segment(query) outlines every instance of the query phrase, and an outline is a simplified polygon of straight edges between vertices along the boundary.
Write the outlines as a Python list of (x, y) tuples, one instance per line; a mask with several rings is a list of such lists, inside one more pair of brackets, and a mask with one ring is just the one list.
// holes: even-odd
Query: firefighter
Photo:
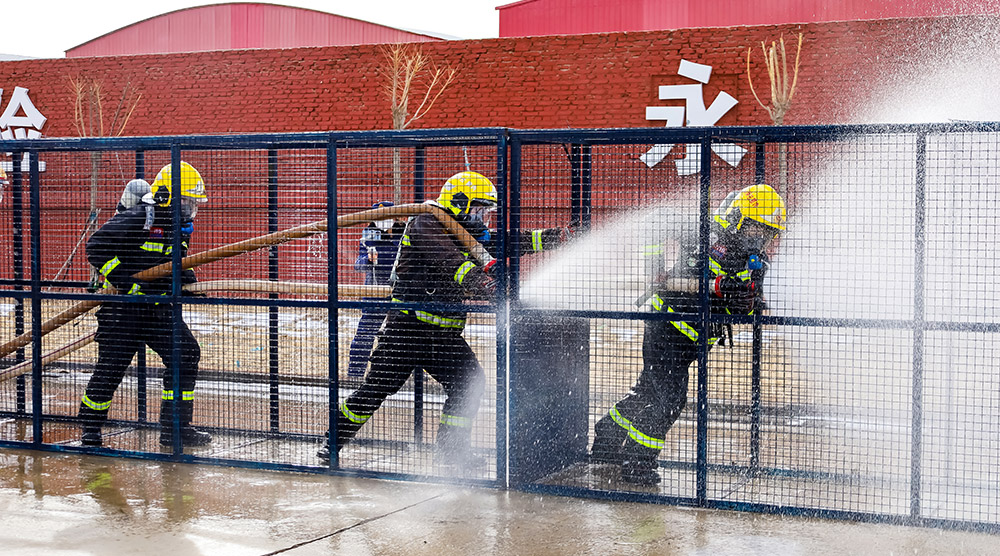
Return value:
[[(422, 369), (441, 384), (446, 394), (436, 438), (436, 462), (462, 469), (479, 463), (471, 452), (471, 427), (485, 389), (485, 374), (474, 353), (462, 335), (466, 322), (466, 311), (442, 312), (419, 309), (392, 310), (386, 318), (370, 358), (371, 367), (362, 385), (341, 404), (337, 417), (338, 449), (343, 448), (387, 398), (402, 387), (414, 369)], [(481, 265), (471, 259), (460, 244), (433, 214), (424, 213), (408, 219), (393, 270), (392, 301), (412, 303), (456, 304), (468, 299), (493, 299), (496, 287), (491, 264)], [(437, 200), (429, 202), (446, 210), (474, 237), (489, 249), (494, 243), (490, 228), (491, 215), (497, 208), (497, 192), (492, 182), (479, 173), (468, 171), (455, 174), (444, 184)], [(567, 239), (572, 228), (552, 228), (523, 232), (521, 242), (523, 254), (552, 249)], [(317, 453), (321, 460), (330, 461), (330, 447), (329, 439)]]
[[(172, 445), (173, 408), (176, 404), (180, 414), (182, 443), (186, 446), (202, 446), (211, 442), (211, 436), (192, 427), (193, 395), (200, 356), (200, 346), (183, 319), (178, 324), (181, 347), (181, 384), (173, 385), (172, 350), (173, 309), (169, 304), (133, 302), (104, 302), (97, 313), (98, 361), (80, 405), (79, 416), (83, 424), (81, 442), (88, 446), (102, 446), (101, 426), (107, 419), (113, 396), (134, 356), (147, 344), (160, 356), (165, 367), (160, 418), (162, 445)], [(171, 165), (161, 168), (147, 194), (142, 194), (142, 185), (133, 181), (126, 188), (118, 213), (93, 234), (86, 244), (88, 261), (102, 274), (104, 287), (112, 286), (122, 295), (167, 295), (171, 292), (172, 280), (170, 275), (150, 281), (135, 280), (133, 274), (172, 260), (174, 240), (171, 182)], [(187, 162), (181, 162), (181, 256), (185, 256), (199, 205), (207, 201), (204, 182), (199, 172)], [(197, 281), (192, 270), (184, 270), (181, 284), (188, 284)]]
[[(405, 222), (389, 218), (372, 222), (363, 230), (358, 253), (354, 266), (355, 270), (365, 273), (365, 285), (389, 286), (390, 276)], [(357, 326), (357, 330), (350, 346), (348, 376), (361, 377), (365, 372), (376, 334), (388, 311), (377, 307), (370, 307), (362, 310), (362, 314)], [(372, 206), (373, 209), (395, 206), (392, 201), (379, 201)], [(389, 301), (390, 298), (363, 298), (370, 301)]]
[[(699, 334), (696, 324), (680, 321), (650, 320), (645, 323), (643, 342), (643, 370), (627, 395), (611, 407), (609, 412), (596, 423), (591, 462), (620, 465), (622, 481), (643, 485), (654, 485), (660, 482), (656, 459), (664, 445), (666, 435), (686, 404), (689, 366), (697, 359)], [(762, 282), (769, 265), (767, 254), (768, 247), (785, 229), (786, 208), (782, 198), (767, 184), (757, 184), (729, 194), (712, 217), (708, 260), (713, 313), (747, 315), (763, 307)], [(679, 239), (681, 252), (677, 262), (654, 282), (650, 299), (653, 310), (671, 313), (698, 313), (700, 304), (698, 293), (671, 291), (667, 285), (678, 278), (699, 278), (702, 258), (696, 233)], [(709, 328), (709, 348), (721, 339), (726, 327), (717, 322)]]

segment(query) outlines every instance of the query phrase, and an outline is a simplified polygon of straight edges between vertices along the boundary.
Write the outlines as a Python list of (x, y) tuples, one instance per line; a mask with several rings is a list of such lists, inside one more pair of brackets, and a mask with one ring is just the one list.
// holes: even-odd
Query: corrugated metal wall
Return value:
[(839, 2), (819, 0), (671, 0), (526, 0), (500, 7), (500, 37), (674, 29), (685, 28), (840, 21), (905, 17), (929, 17), (947, 15), (1000, 14), (1000, 0), (843, 0)]
[(269, 4), (237, 3), (197, 7), (172, 12), (144, 20), (94, 39), (67, 51), (67, 57), (172, 53), (251, 48), (282, 48), (406, 42), (425, 42), (442, 40), (438, 38), (317, 11)]
[(640, 29), (644, 19), (644, 0), (527, 0), (499, 7), (500, 15), (499, 37), (544, 35), (553, 34), (579, 34), (619, 30), (635, 30)]

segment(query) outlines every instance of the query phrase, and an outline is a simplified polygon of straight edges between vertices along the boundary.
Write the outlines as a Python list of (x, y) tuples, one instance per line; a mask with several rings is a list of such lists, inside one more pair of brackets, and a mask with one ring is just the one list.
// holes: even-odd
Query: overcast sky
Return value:
[[(5, 0), (0, 5), (0, 17), (4, 23), (0, 32), (0, 53), (33, 57), (64, 57), (66, 50), (102, 35), (133, 23), (164, 13), (184, 8), (225, 2), (186, 0), (159, 0), (152, 2), (137, 0)], [(465, 39), (498, 37), (498, 17), (496, 6), (510, 4), (516, 0), (285, 0), (268, 3), (308, 8), (404, 29)]]

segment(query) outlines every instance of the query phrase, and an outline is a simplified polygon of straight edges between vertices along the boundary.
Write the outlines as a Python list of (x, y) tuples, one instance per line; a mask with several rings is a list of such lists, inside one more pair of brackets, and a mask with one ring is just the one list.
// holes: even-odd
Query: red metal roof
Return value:
[(526, 0), (499, 6), (499, 37), (631, 31), (812, 22), (954, 15), (1000, 14), (1000, 0), (842, 0), (835, 2), (825, 0)]
[(67, 57), (150, 54), (254, 48), (283, 48), (383, 43), (439, 41), (443, 39), (429, 35), (407, 31), (328, 13), (308, 9), (261, 3), (228, 3), (189, 8), (170, 12), (135, 23), (91, 40), (66, 51)]

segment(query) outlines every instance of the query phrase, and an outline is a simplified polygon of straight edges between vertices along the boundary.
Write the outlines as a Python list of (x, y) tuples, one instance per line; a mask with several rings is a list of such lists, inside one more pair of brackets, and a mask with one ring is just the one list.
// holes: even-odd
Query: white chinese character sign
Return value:
[[(712, 126), (737, 104), (737, 100), (726, 92), (721, 92), (707, 109), (705, 106), (703, 85), (709, 83), (712, 67), (681, 59), (678, 75), (698, 82), (693, 84), (669, 85), (658, 86), (658, 98), (662, 100), (684, 100), (684, 106), (646, 106), (646, 120), (666, 121), (666, 127), (701, 126)], [(701, 157), (700, 144), (687, 144), (685, 157), (674, 161), (679, 175), (690, 175), (700, 172)], [(733, 144), (717, 144), (712, 146), (712, 151), (731, 166), (738, 166), (747, 150)], [(671, 144), (657, 144), (639, 158), (649, 167), (653, 167), (663, 160), (675, 145)]]
[[(0, 139), (8, 140), (13, 139), (32, 139), (41, 137), (41, 129), (47, 120), (34, 105), (28, 95), (28, 89), (21, 87), (15, 87), (13, 93), (7, 103), (6, 107), (0, 116)], [(3, 96), (3, 89), (0, 89), (0, 101)]]

